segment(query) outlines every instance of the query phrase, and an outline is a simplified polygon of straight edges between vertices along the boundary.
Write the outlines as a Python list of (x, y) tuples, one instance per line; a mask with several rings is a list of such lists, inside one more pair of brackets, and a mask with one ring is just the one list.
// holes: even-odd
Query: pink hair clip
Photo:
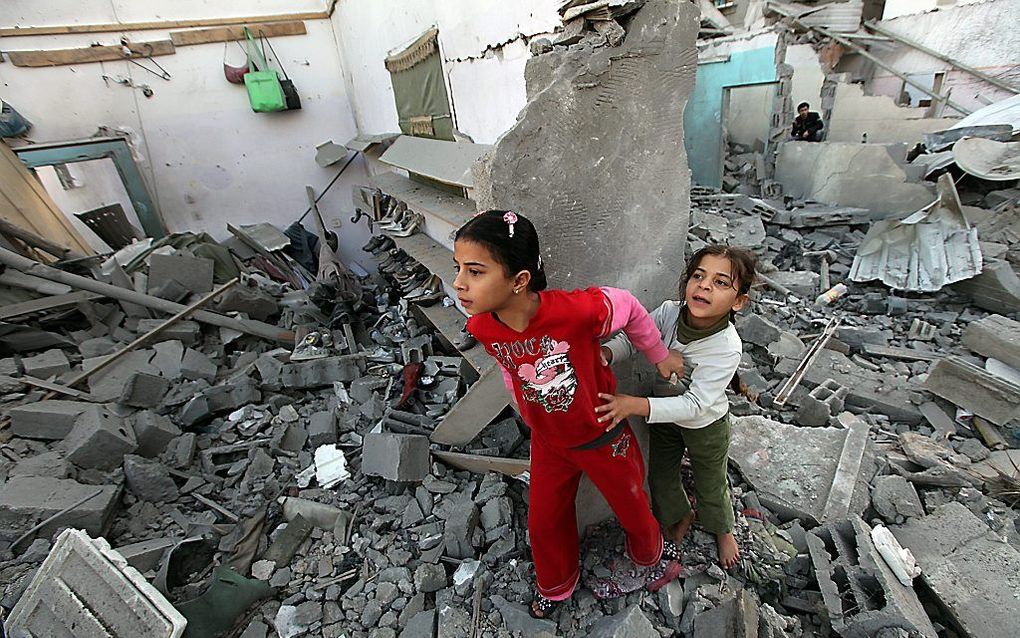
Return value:
[(514, 224), (518, 221), (518, 217), (515, 213), (508, 211), (503, 217), (504, 222), (506, 222), (509, 226), (509, 237), (513, 238), (514, 234)]

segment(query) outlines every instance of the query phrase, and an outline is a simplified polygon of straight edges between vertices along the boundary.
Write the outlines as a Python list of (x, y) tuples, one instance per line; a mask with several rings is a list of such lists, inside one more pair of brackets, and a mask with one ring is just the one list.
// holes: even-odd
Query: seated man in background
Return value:
[(801, 102), (797, 108), (798, 115), (794, 120), (791, 133), (792, 138), (797, 140), (817, 142), (822, 140), (822, 135), (823, 123), (819, 114), (809, 110), (809, 104), (806, 102)]

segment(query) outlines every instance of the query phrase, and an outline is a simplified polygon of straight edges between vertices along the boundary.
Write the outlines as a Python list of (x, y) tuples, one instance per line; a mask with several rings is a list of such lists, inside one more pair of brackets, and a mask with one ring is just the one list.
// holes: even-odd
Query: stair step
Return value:
[(393, 172), (388, 172), (370, 178), (370, 183), (384, 193), (405, 203), (410, 210), (422, 215), (426, 220), (424, 232), (451, 251), (453, 247), (453, 239), (449, 236), (475, 215), (476, 211), (474, 205), (470, 200), (447, 193), (428, 185), (417, 182)]

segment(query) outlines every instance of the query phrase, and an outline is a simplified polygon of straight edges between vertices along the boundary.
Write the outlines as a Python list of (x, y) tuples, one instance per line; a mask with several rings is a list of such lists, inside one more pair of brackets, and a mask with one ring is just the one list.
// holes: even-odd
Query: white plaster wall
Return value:
[(355, 117), (360, 131), (369, 134), (398, 131), (397, 117), (389, 74), (383, 63), (385, 56), (400, 49), (432, 26), (438, 27), (440, 51), (457, 128), (478, 143), (492, 143), (516, 121), (516, 116), (525, 103), (524, 66), (529, 55), (527, 41), (534, 36), (551, 32), (560, 24), (556, 0), (518, 0), (512, 3), (493, 0), (344, 0), (339, 2), (333, 17), (334, 28), (340, 42)]
[(830, 122), (826, 123), (828, 130), (825, 140), (829, 142), (861, 142), (863, 133), (867, 133), (867, 142), (874, 144), (906, 143), (911, 145), (921, 141), (923, 134), (949, 128), (958, 120), (954, 118), (925, 118), (927, 108), (898, 107), (887, 95), (865, 95), (860, 84), (839, 83), (836, 89), (835, 100)]
[(983, 0), (886, 0), (883, 12), (882, 19), (885, 20), (896, 17), (934, 11), (948, 8), (959, 5), (973, 4)]
[(791, 80), (791, 101), (794, 108), (802, 102), (808, 102), (814, 111), (820, 111), (820, 96), (824, 75), (817, 54), (812, 46), (807, 44), (789, 45), (786, 50), (785, 63), (794, 67), (794, 73)]
[(79, 187), (64, 190), (53, 166), (47, 166), (36, 169), (37, 176), (54, 201), (89, 245), (97, 252), (106, 252), (111, 249), (86, 225), (74, 215), (106, 205), (120, 203), (130, 223), (140, 230), (140, 225), (129, 197), (117, 172), (112, 159), (106, 158), (70, 164), (66, 166)]
[[(1020, 24), (1020, 0), (985, 0), (946, 7), (942, 4), (940, 10), (883, 20), (881, 24), (885, 28), (1020, 88), (1020, 30), (1014, 26)], [(951, 89), (951, 99), (972, 110), (1013, 95), (965, 73), (954, 70), (952, 66), (917, 50), (902, 45), (876, 44), (871, 51), (900, 72), (911, 74), (947, 72), (942, 91)], [(902, 82), (884, 70), (877, 68), (867, 91), (895, 96)], [(887, 19), (890, 14), (887, 2)]]
[(727, 89), (729, 99), (724, 125), (729, 142), (742, 144), (754, 148), (757, 143), (763, 150), (768, 139), (775, 83), (732, 87)]
[[(301, 111), (257, 115), (250, 110), (244, 86), (226, 83), (222, 73), (223, 43), (179, 47), (175, 54), (154, 58), (173, 75), (167, 82), (123, 61), (45, 68), (26, 68), (0, 63), (0, 94), (36, 125), (30, 136), (37, 142), (89, 137), (100, 125), (131, 132), (143, 176), (169, 230), (206, 231), (219, 239), (229, 236), (226, 225), (269, 221), (283, 229), (308, 207), (304, 187), (307, 183), (320, 192), (340, 167), (320, 168), (314, 161), (315, 145), (330, 138), (340, 144), (357, 135), (333, 26), (329, 19), (305, 20), (307, 35), (274, 38), (273, 44), (302, 99)], [(154, 2), (102, 1), (50, 2), (45, 12), (30, 1), (14, 0), (14, 9), (5, 15), (21, 26), (61, 24), (279, 14), (300, 11), (322, 11), (323, 0), (277, 0)], [(330, 226), (352, 215), (350, 185), (367, 181), (364, 162), (358, 160), (319, 204)], [(4, 50), (79, 47), (95, 42), (117, 43), (121, 33), (4, 38)], [(359, 248), (367, 237), (367, 230), (352, 231), (348, 222), (340, 236), (343, 257), (362, 258)], [(147, 99), (138, 90), (103, 82), (103, 74), (150, 85), (156, 94)], [(165, 39), (169, 30), (126, 33), (134, 41)], [(243, 59), (234, 42), (228, 48), (235, 63)]]

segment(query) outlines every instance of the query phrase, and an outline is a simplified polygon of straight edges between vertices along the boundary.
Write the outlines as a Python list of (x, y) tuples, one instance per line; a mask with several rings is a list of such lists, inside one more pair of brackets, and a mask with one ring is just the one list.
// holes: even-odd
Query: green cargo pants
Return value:
[(728, 449), (730, 438), (730, 421), (727, 415), (707, 426), (697, 429), (684, 428), (674, 424), (649, 424), (649, 461), (648, 476), (653, 513), (664, 528), (677, 523), (691, 511), (691, 505), (681, 479), (680, 468), (685, 449), (688, 453), (692, 466), (699, 524), (708, 532), (718, 534), (733, 532), (734, 518), (727, 473)]

